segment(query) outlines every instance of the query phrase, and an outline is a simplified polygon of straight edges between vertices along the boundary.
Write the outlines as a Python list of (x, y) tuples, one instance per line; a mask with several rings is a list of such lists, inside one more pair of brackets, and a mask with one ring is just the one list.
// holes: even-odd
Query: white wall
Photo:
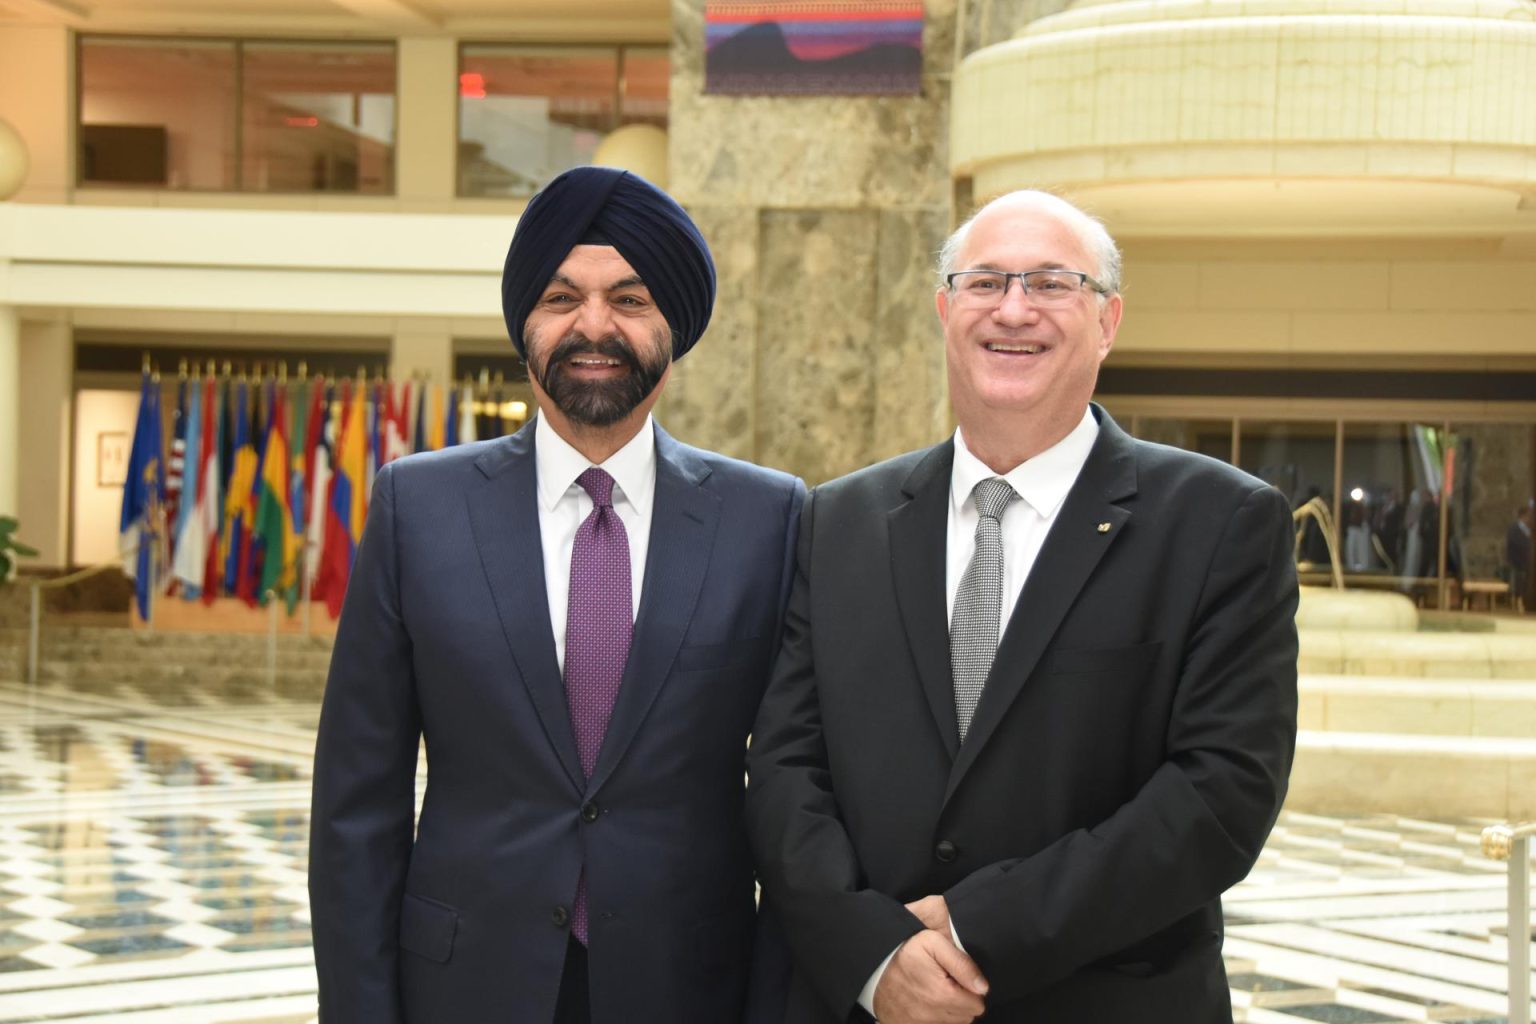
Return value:
[(83, 390), (78, 393), (75, 406), (74, 513), (72, 526), (71, 563), (88, 566), (118, 558), (118, 542), (123, 490), (122, 486), (101, 486), (98, 481), (98, 452), (103, 434), (122, 433), (120, 450), (125, 460), (131, 445), (139, 399), (138, 392)]

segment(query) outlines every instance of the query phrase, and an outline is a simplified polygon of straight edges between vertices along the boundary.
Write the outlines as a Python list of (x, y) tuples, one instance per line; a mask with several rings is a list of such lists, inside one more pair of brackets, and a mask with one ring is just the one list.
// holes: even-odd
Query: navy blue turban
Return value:
[(660, 189), (630, 172), (607, 167), (583, 166), (563, 172), (532, 198), (518, 222), (505, 262), (502, 283), (502, 306), (506, 325), (519, 354), (525, 358), (524, 323), (560, 265), (578, 243), (610, 245), (630, 264), (647, 287), (673, 333), (673, 359), (681, 358), (700, 339), (710, 319), (716, 288), (714, 264), (706, 242), (685, 211)]

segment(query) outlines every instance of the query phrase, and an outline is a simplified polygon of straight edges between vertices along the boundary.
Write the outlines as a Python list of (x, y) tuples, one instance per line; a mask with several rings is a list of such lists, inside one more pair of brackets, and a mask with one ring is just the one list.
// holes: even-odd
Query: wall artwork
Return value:
[(892, 0), (706, 0), (705, 92), (710, 94), (805, 95), (915, 95), (921, 90), (923, 3)]
[(129, 453), (130, 438), (128, 432), (106, 431), (97, 434), (97, 487), (121, 487), (125, 485)]

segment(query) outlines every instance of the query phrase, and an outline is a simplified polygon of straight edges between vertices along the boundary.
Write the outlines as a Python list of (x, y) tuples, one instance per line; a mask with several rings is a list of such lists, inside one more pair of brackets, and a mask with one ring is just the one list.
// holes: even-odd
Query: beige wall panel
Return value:
[(1287, 352), (1291, 346), (1292, 315), (1287, 313), (1214, 312), (1199, 310), (1140, 310), (1128, 299), (1124, 318), (1116, 343), (1116, 349), (1126, 351), (1150, 350), (1233, 351)]
[(42, 322), (22, 320), (20, 338), (21, 347), (19, 417), (19, 537), (39, 551), (39, 557), (24, 564), (57, 569), (67, 564), (68, 480), (73, 351), (68, 325), (60, 321)]
[(67, 203), (72, 184), (71, 129), (73, 122), (73, 48), (70, 33), (62, 26), (8, 24), (0, 28), (0, 117), (17, 130), (28, 148), (29, 168), (24, 184), (12, 200), (31, 203)]
[(1536, 313), (1429, 312), (1359, 313), (1338, 312), (1334, 313), (1297, 313), (1295, 320), (1293, 349), (1298, 352), (1376, 351), (1385, 355), (1458, 353), (1464, 355), (1529, 354), (1536, 334)]
[(398, 100), (396, 160), (397, 194), (403, 209), (422, 201), (452, 200), (456, 191), (456, 143), (458, 90), (457, 41), (450, 37), (406, 37), (398, 40)]
[(1186, 309), (1200, 293), (1202, 265), (1197, 262), (1160, 262), (1135, 260), (1123, 251), (1125, 258), (1122, 287), (1128, 311)]
[(1319, 266), (1307, 263), (1223, 263), (1203, 263), (1199, 276), (1198, 306), (1208, 309), (1273, 310), (1387, 309), (1389, 297), (1389, 265), (1384, 263)]
[[(759, 385), (757, 347), (759, 342), (758, 277), (759, 228), (756, 210), (709, 206), (694, 208), (691, 212), (711, 247), (718, 268), (717, 297), (709, 328), (696, 347), (674, 367), (657, 415), (666, 428), (681, 440), (740, 458), (754, 459)], [(786, 463), (764, 456), (767, 463), (784, 468)]]
[[(1479, 262), (1474, 264), (1456, 263), (1394, 263), (1391, 267), (1391, 307), (1396, 310), (1419, 310), (1438, 311), (1475, 310), (1480, 312), (1536, 310), (1536, 262), (1507, 263)], [(1531, 339), (1531, 351), (1536, 351), (1536, 339)]]

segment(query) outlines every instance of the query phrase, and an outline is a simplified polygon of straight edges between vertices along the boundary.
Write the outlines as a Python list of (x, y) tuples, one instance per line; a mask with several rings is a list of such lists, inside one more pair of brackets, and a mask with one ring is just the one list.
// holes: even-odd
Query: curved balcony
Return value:
[(1043, 186), (1070, 192), (1127, 234), (1413, 234), (1536, 231), (1536, 4), (1529, 0), (1146, 0), (1083, 4), (1034, 22), (1012, 40), (975, 52), (957, 70), (953, 88), (951, 173), (971, 180), (977, 200), (1015, 188)]

